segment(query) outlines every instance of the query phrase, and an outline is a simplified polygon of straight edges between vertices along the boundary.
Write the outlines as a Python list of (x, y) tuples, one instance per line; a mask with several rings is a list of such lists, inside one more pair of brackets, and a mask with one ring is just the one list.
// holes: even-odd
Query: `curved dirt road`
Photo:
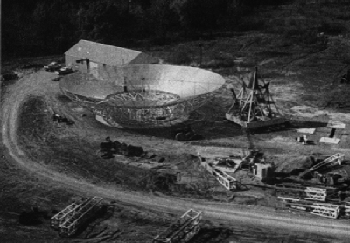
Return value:
[(110, 199), (114, 199), (128, 203), (158, 210), (183, 212), (189, 208), (193, 208), (204, 212), (205, 218), (218, 220), (231, 225), (239, 223), (257, 225), (266, 227), (281, 228), (288, 230), (310, 232), (322, 234), (332, 235), (337, 238), (341, 238), (350, 236), (350, 226), (344, 221), (338, 221), (312, 218), (308, 219), (282, 213), (277, 213), (272, 209), (262, 208), (264, 209), (246, 207), (224, 203), (211, 203), (200, 200), (185, 200), (176, 198), (152, 196), (147, 194), (133, 192), (119, 191), (111, 186), (101, 186), (88, 183), (82, 179), (75, 179), (47, 168), (40, 164), (26, 158), (25, 154), (17, 145), (16, 127), (19, 109), (22, 102), (31, 94), (50, 96), (56, 94), (58, 90), (58, 83), (49, 81), (54, 74), (44, 72), (38, 72), (25, 77), (10, 87), (2, 105), (2, 139), (4, 144), (8, 149), (10, 156), (24, 169), (51, 180), (55, 184), (59, 184), (76, 191), (83, 192), (89, 195), (95, 195)]

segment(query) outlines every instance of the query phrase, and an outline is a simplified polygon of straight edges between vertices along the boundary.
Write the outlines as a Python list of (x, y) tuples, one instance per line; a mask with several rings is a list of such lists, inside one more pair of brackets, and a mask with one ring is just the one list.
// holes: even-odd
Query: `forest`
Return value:
[(3, 58), (48, 55), (62, 53), (81, 39), (85, 39), (107, 44), (130, 47), (164, 44), (189, 39), (195, 39), (221, 31), (236, 31), (246, 27), (239, 22), (242, 17), (252, 15), (263, 5), (277, 6), (292, 1), (288, 0), (267, 0), (263, 1), (255, 0), (73, 0), (3, 0), (2, 5), (2, 52)]

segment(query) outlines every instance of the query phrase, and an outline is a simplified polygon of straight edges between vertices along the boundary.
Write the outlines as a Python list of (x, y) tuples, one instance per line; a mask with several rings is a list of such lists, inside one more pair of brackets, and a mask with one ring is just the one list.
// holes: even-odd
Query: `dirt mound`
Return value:
[(310, 168), (313, 164), (313, 158), (310, 156), (296, 156), (298, 157), (286, 158), (284, 161), (277, 165), (277, 167), (276, 171), (278, 172), (282, 172), (291, 173), (293, 170), (306, 169)]

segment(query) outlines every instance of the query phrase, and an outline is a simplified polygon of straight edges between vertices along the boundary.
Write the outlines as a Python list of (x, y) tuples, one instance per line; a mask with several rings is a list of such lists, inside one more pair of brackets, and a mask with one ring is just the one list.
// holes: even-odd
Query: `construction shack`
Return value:
[(271, 178), (273, 175), (275, 169), (273, 165), (274, 164), (268, 163), (255, 163), (254, 168), (254, 173), (255, 177), (256, 177), (262, 180), (267, 178)]

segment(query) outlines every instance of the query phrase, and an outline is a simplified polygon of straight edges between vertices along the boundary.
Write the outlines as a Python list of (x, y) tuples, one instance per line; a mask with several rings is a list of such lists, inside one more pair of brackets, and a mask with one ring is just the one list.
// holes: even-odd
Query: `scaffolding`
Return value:
[[(224, 171), (223, 171), (216, 167), (211, 165), (206, 162), (201, 162), (201, 165), (211, 174), (212, 174), (217, 181), (228, 190), (233, 190), (237, 189), (237, 184), (238, 186), (237, 180), (233, 177), (229, 175)], [(201, 157), (199, 155), (199, 157), (201, 161)]]
[(68, 206), (60, 212), (55, 215), (51, 218), (51, 226), (59, 231), (59, 235), (62, 237), (69, 237), (75, 234), (79, 228), (91, 218), (100, 209), (100, 205), (103, 198), (96, 197), (92, 197), (94, 198), (89, 198), (85, 200), (79, 204), (74, 203)]
[(73, 214), (75, 213), (76, 209), (79, 205), (80, 204), (73, 203), (69, 205), (64, 209), (58, 213), (54, 215), (51, 219), (51, 227), (55, 229), (56, 230), (58, 230), (59, 226), (60, 225), (65, 221), (66, 221), (67, 218), (72, 217)]
[(218, 182), (222, 185), (228, 190), (233, 190), (237, 188), (237, 186), (236, 179), (229, 175), (225, 172), (218, 169), (214, 169), (213, 172), (214, 177), (216, 178)]
[(340, 205), (337, 205), (329, 203), (316, 203), (299, 199), (291, 198), (278, 197), (286, 206), (291, 208), (304, 211), (323, 217), (334, 219), (338, 219), (340, 214)]
[(336, 188), (329, 187), (325, 188), (311, 187), (306, 187), (302, 185), (285, 184), (277, 184), (275, 187), (276, 193), (279, 193), (279, 195), (284, 196), (288, 196), (293, 197), (299, 200), (300, 199), (319, 201), (324, 202), (334, 195), (334, 192), (336, 192)]
[(327, 190), (322, 188), (306, 187), (306, 189), (304, 191), (306, 195), (305, 194), (305, 199), (310, 200), (322, 201), (326, 201), (327, 195)]
[(287, 121), (280, 113), (269, 91), (269, 83), (263, 83), (263, 85), (259, 85), (257, 77), (257, 67), (253, 76), (247, 85), (242, 79), (242, 87), (239, 93), (235, 99), (234, 103), (229, 109), (226, 114), (226, 119), (234, 122), (240, 125), (245, 128), (256, 128), (265, 127), (282, 124)]
[(193, 236), (197, 234), (200, 228), (201, 212), (199, 211), (195, 211), (191, 209), (186, 212), (173, 224), (165, 231), (159, 235), (158, 235), (154, 238), (153, 243), (180, 243), (188, 242)]

